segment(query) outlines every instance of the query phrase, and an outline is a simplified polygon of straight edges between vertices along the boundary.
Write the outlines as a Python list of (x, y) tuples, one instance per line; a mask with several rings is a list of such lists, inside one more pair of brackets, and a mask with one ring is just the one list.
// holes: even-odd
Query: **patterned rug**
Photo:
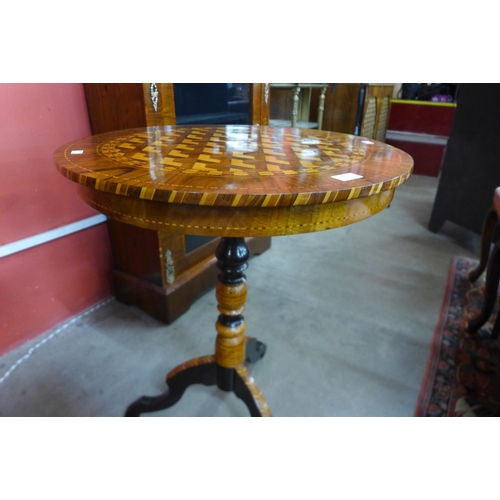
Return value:
[(484, 291), (485, 274), (476, 282), (471, 284), (467, 277), (469, 271), (477, 267), (478, 261), (463, 257), (455, 257), (451, 264), (439, 320), (431, 346), (431, 352), (414, 416), (500, 416), (500, 342), (488, 338), (498, 313), (498, 302), (489, 321), (473, 336), (464, 330), (469, 318), (477, 317), (481, 308)]

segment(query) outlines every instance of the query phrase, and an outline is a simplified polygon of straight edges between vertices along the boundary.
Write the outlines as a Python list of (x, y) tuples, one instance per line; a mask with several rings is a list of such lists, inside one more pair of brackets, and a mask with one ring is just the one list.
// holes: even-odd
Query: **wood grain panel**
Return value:
[(146, 117), (143, 86), (142, 84), (132, 83), (128, 84), (86, 83), (84, 86), (91, 127), (93, 134), (98, 134), (113, 130), (118, 130), (136, 127), (144, 127), (148, 125)]
[(270, 84), (254, 83), (250, 85), (250, 92), (251, 112), (250, 123), (254, 125), (269, 125), (270, 109)]
[(162, 105), (163, 121), (163, 125), (176, 125), (176, 114), (174, 96), (174, 90), (173, 83), (162, 83), (161, 86)]
[[(352, 134), (355, 128), (358, 99), (360, 88), (360, 84), (345, 84), (337, 83), (332, 93), (332, 83), (329, 87), (326, 93), (324, 117), (323, 120), (323, 129), (335, 132)], [(314, 103), (311, 107), (315, 108)]]
[[(330, 85), (326, 93), (325, 106), (323, 122), (323, 129), (337, 132), (350, 134), (354, 133), (360, 88), (360, 84), (354, 83), (337, 83), (332, 93), (333, 84)], [(386, 97), (392, 98), (393, 89), (393, 85), (368, 85), (366, 95), (364, 112), (366, 112), (366, 107), (369, 99), (374, 96), (377, 100), (377, 117), (375, 123), (375, 130), (377, 130), (378, 124), (378, 118), (382, 101)], [(311, 99), (311, 119), (315, 120), (317, 116), (314, 111), (317, 107), (319, 100), (319, 89), (313, 89), (313, 93)]]

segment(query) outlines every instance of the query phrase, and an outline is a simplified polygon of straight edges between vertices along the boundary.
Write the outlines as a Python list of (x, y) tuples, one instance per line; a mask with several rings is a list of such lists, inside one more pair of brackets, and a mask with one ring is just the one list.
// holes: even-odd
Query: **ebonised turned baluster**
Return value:
[(244, 238), (222, 238), (215, 252), (218, 261), (216, 266), (222, 271), (218, 276), (216, 296), (220, 313), (216, 325), (217, 332), (215, 357), (218, 365), (217, 374), (217, 384), (220, 389), (227, 391), (233, 391), (234, 367), (243, 364), (245, 356), (245, 341), (244, 334), (246, 326), (243, 316), (247, 294), (246, 277), (244, 273), (248, 266), (249, 251)]
[(248, 260), (250, 253), (243, 237), (226, 237), (221, 239), (216, 251), (217, 265), (221, 272), (218, 277), (216, 293), (220, 313), (216, 325), (218, 334), (216, 340), (217, 386), (222, 390), (234, 392), (238, 398), (242, 399), (249, 409), (252, 416), (271, 416), (268, 404), (244, 365), (246, 344), (244, 334), (246, 327), (243, 315), (247, 294), (246, 277), (244, 273), (248, 266)]

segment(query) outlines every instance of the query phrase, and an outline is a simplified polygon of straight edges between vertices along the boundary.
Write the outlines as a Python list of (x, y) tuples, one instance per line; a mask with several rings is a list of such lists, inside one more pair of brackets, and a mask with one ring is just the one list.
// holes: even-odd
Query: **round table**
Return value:
[[(384, 143), (361, 137), (318, 130), (238, 125), (214, 126), (162, 126), (123, 130), (93, 136), (64, 145), (55, 152), (54, 158), (60, 172), (79, 185), (79, 194), (88, 204), (108, 217), (145, 228), (175, 233), (221, 237), (216, 253), (219, 274), (216, 291), (219, 314), (216, 324), (217, 335), (214, 355), (197, 358), (175, 368), (167, 376), (168, 388), (163, 394), (151, 397), (143, 396), (128, 407), (125, 416), (137, 416), (144, 412), (157, 411), (175, 404), (190, 384), (216, 385), (222, 390), (234, 392), (247, 406), (252, 416), (271, 416), (268, 405), (244, 364), (248, 349), (243, 314), (247, 293), (245, 271), (249, 254), (245, 236), (278, 236), (319, 231), (344, 226), (367, 218), (381, 211), (390, 204), (396, 188), (408, 179), (412, 172), (413, 161), (409, 155)], [(258, 352), (264, 344), (253, 342), (253, 348)]]

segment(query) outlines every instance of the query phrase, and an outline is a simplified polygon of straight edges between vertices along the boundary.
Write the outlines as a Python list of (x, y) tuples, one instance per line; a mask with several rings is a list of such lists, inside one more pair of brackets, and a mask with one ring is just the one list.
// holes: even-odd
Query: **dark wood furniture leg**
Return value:
[[(231, 238), (222, 238), (216, 250), (217, 266), (221, 271), (218, 277), (216, 295), (220, 314), (216, 324), (217, 333), (215, 355), (196, 358), (177, 367), (167, 375), (168, 390), (164, 393), (153, 397), (143, 396), (129, 406), (124, 416), (138, 416), (142, 413), (158, 411), (170, 407), (179, 400), (187, 387), (192, 384), (217, 385), (220, 390), (232, 392), (246, 404), (252, 416), (271, 416), (270, 410), (261, 392), (243, 364), (247, 356), (256, 359), (255, 353), (246, 353), (246, 339), (244, 335), (246, 325), (242, 314), (245, 308), (247, 292), (245, 271), (248, 266), (249, 250), (244, 238), (235, 237)], [(255, 350), (260, 352), (262, 357), (265, 346), (257, 344), (250, 351)]]
[(498, 218), (498, 214), (494, 208), (492, 208), (487, 215), (484, 221), (481, 238), (481, 247), (480, 262), (477, 268), (473, 270), (469, 273), (469, 278), (471, 282), (475, 282), (479, 278), (486, 268), (488, 261), (493, 234)]
[(245, 356), (245, 361), (251, 363), (255, 363), (260, 359), (264, 357), (267, 347), (264, 343), (252, 337), (246, 337)]
[(476, 332), (480, 328), (484, 325), (491, 315), (497, 298), (498, 288), (500, 280), (500, 242), (497, 242), (492, 251), (488, 262), (486, 278), (484, 299), (482, 309), (478, 317), (468, 322), (467, 326), (467, 330), (472, 333)]

